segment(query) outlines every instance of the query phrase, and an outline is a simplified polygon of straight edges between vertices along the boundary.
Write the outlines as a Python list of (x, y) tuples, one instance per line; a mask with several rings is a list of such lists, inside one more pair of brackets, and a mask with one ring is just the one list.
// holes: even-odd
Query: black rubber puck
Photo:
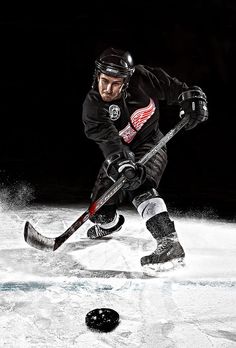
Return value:
[(86, 316), (85, 321), (87, 326), (91, 329), (103, 332), (109, 332), (113, 330), (118, 325), (119, 321), (119, 315), (115, 310), (108, 308), (98, 308), (93, 310), (92, 310), (86, 314)]

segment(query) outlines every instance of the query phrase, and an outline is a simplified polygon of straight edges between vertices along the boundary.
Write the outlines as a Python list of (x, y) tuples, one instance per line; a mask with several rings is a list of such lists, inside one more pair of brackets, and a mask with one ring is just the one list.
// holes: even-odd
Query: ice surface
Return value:
[[(236, 224), (228, 222), (177, 216), (173, 216), (179, 236), (186, 253), (186, 267), (175, 271), (166, 272), (154, 277), (148, 277), (141, 271), (140, 258), (154, 250), (155, 244), (145, 227), (144, 223), (134, 210), (122, 210), (126, 222), (122, 230), (99, 241), (88, 239), (85, 234), (91, 222), (86, 222), (56, 252), (45, 252), (34, 249), (25, 243), (23, 236), (24, 225), (26, 220), (30, 221), (39, 232), (48, 236), (57, 236), (66, 230), (88, 207), (84, 206), (59, 207), (42, 205), (12, 210), (0, 210), (0, 347), (44, 347), (87, 347), (117, 347), (142, 348), (171, 347), (185, 348), (194, 347), (236, 347)], [(100, 307), (110, 307), (120, 314), (120, 323), (116, 329), (109, 333), (99, 333), (90, 331), (85, 324), (85, 314), (91, 310)]]

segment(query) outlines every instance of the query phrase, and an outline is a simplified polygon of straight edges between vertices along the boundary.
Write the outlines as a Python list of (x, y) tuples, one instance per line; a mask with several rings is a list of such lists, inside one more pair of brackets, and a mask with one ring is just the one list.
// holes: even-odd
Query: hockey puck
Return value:
[(103, 332), (109, 332), (113, 330), (118, 325), (119, 321), (119, 315), (115, 310), (108, 308), (99, 308), (92, 310), (86, 314), (85, 321), (87, 326), (91, 329)]

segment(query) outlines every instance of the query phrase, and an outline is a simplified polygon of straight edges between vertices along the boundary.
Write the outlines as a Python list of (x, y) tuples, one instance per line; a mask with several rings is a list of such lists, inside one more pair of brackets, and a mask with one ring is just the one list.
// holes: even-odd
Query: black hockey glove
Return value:
[(123, 187), (123, 189), (131, 190), (135, 190), (145, 181), (146, 175), (145, 167), (139, 163), (135, 163), (135, 157), (133, 153), (129, 150), (125, 149), (121, 152), (110, 155), (105, 161), (104, 164), (104, 168), (107, 175), (114, 182), (118, 180), (121, 175), (124, 175), (127, 180), (126, 181)]
[(180, 94), (178, 98), (180, 106), (180, 117), (182, 117), (189, 114), (190, 118), (188, 123), (185, 127), (186, 131), (192, 129), (200, 123), (206, 121), (208, 118), (207, 99), (205, 94), (200, 87), (196, 86), (193, 86), (188, 89)]

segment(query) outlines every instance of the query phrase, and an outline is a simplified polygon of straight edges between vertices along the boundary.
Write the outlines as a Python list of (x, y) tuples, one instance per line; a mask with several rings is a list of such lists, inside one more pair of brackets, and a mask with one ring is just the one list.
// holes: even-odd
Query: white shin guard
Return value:
[(137, 197), (133, 200), (133, 203), (141, 217), (146, 221), (158, 214), (165, 212), (167, 212), (167, 208), (165, 203), (163, 199), (160, 197), (155, 189), (153, 189)]

